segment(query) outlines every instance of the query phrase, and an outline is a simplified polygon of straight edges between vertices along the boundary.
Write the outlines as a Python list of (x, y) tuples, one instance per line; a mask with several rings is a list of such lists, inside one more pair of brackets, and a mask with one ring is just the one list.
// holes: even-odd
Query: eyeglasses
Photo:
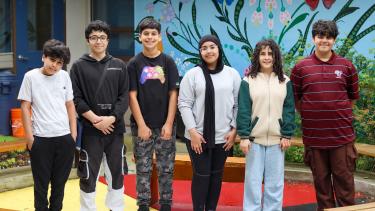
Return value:
[(213, 51), (214, 50), (218, 48), (218, 46), (216, 45), (212, 45), (208, 46), (204, 46), (200, 48), (200, 51), (203, 52), (207, 52), (209, 50)]
[(103, 35), (104, 36), (90, 36), (89, 39), (90, 42), (97, 42), (98, 40), (102, 42), (109, 40), (108, 39), (108, 37)]

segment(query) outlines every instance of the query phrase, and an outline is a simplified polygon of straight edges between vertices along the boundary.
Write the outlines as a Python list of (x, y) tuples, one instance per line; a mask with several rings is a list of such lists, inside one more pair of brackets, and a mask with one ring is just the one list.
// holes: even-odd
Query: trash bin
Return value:
[(16, 76), (9, 71), (1, 71), (0, 69), (0, 134), (3, 135), (10, 135), (11, 133), (10, 118), (10, 109), (17, 106), (16, 105), (17, 101), (16, 100), (17, 93), (16, 86)]

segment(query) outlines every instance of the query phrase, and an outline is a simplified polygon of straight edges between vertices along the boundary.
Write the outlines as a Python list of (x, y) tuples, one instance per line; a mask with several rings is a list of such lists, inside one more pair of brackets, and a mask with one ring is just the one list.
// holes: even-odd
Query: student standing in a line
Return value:
[[(269, 39), (258, 42), (255, 48), (247, 76), (246, 75), (241, 83), (239, 95), (239, 109), (237, 119), (238, 134), (241, 137), (240, 148), (246, 154), (246, 158), (243, 210), (248, 211), (265, 210), (282, 210), (284, 183), (284, 157), (285, 151), (290, 145), (290, 139), (293, 134), (295, 126), (294, 121), (295, 111), (291, 80), (283, 73), (281, 52), (278, 46), (273, 40)], [(264, 191), (262, 194), (262, 183), (264, 180)]]
[(355, 66), (348, 60), (338, 55), (332, 50), (338, 34), (337, 24), (333, 21), (327, 20), (320, 20), (313, 24), (312, 32), (312, 36), (315, 47), (313, 54), (307, 57), (296, 64), (292, 71), (291, 78), (293, 83), (296, 106), (301, 115), (303, 138), (305, 149), (304, 161), (312, 170), (318, 205), (318, 210), (336, 207), (336, 203), (339, 207), (345, 206), (354, 205), (354, 175), (357, 152), (354, 144), (355, 138), (355, 132), (353, 126), (353, 105), (355, 100), (359, 99), (358, 75)]
[(110, 37), (110, 28), (108, 24), (99, 20), (90, 23), (85, 30), (85, 37), (91, 53), (84, 55), (73, 64), (71, 70), (70, 74), (72, 81), (74, 93), (74, 101), (76, 108), (78, 114), (82, 120), (82, 140), (78, 170), (78, 174), (80, 178), (80, 207), (81, 211), (95, 211), (96, 184), (98, 177), (100, 166), (103, 159), (106, 182), (108, 183), (108, 190), (105, 202), (106, 207), (113, 211), (124, 211), (124, 189), (123, 184), (126, 167), (124, 137), (125, 128), (124, 115), (128, 106), (128, 76), (125, 63), (121, 60), (113, 57), (107, 53), (107, 49)]
[(175, 144), (176, 140), (176, 127), (174, 123), (175, 114), (177, 109), (177, 88), (179, 84), (179, 77), (176, 65), (171, 57), (161, 52), (157, 46), (161, 39), (161, 24), (154, 19), (150, 18), (145, 18), (139, 25), (140, 33), (139, 38), (142, 43), (143, 48), (142, 52), (135, 56), (128, 64), (128, 70), (130, 78), (130, 108), (132, 112), (131, 121), (131, 126), (133, 139), (134, 155), (136, 163), (137, 185), (136, 183), (137, 197), (137, 203), (139, 207), (138, 211), (148, 211), (151, 198), (151, 186), (150, 188), (153, 153), (156, 153), (156, 165), (158, 169), (159, 201), (161, 211), (170, 211), (171, 209), (173, 191), (172, 187), (174, 168), (174, 163), (176, 148)]
[[(31, 159), (31, 166), (34, 183), (34, 206), (36, 211), (41, 211), (50, 210), (57, 211), (62, 209), (65, 185), (70, 173), (74, 156), (75, 140), (77, 135), (76, 124), (76, 114), (73, 99), (73, 94), (71, 81), (67, 72), (62, 69), (63, 65), (69, 63), (70, 57), (70, 50), (60, 41), (52, 39), (44, 43), (42, 60), (43, 62), (43, 67), (34, 69), (27, 72), (24, 77), (19, 93), (18, 98), (21, 102), (22, 118)], [(51, 185), (51, 194), (48, 201), (47, 194), (49, 185)]]
[(239, 73), (234, 69), (223, 64), (223, 52), (221, 44), (218, 38), (212, 35), (205, 35), (199, 42), (199, 51), (201, 63), (187, 72), (181, 81), (178, 106), (185, 126), (185, 140), (192, 164), (193, 170), (193, 174), (191, 190), (194, 211), (212, 211), (216, 209), (221, 189), (223, 171), (225, 162), (229, 151), (233, 146), (236, 134), (237, 98), (241, 80)]

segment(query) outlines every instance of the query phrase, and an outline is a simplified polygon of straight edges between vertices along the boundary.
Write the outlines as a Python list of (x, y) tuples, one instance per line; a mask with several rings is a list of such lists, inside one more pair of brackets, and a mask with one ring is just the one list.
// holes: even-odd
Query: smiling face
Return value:
[(158, 43), (161, 41), (161, 36), (157, 29), (145, 28), (141, 33), (139, 37), (139, 39), (145, 49), (150, 50), (158, 49), (157, 48)]
[(259, 54), (259, 60), (260, 68), (262, 72), (272, 72), (273, 68), (273, 66), (274, 62), (272, 48), (271, 50), (270, 46), (263, 46)]
[(313, 37), (313, 41), (315, 45), (315, 50), (317, 54), (322, 54), (322, 55), (326, 54), (330, 54), (332, 49), (335, 42), (335, 40), (333, 37), (329, 37), (325, 35), (317, 35)]
[(44, 56), (43, 54), (42, 60), (44, 64), (43, 65), (42, 72), (44, 75), (51, 76), (58, 72), (60, 70), (61, 70), (64, 63), (62, 59), (58, 58), (53, 58), (48, 56)]
[(89, 36), (88, 40), (88, 44), (90, 48), (91, 53), (95, 54), (96, 55), (105, 55), (108, 44), (109, 41), (108, 36), (104, 31), (92, 31)]
[(217, 45), (214, 42), (208, 41), (202, 44), (200, 48), (200, 53), (208, 68), (211, 69), (215, 69), (218, 61), (219, 55), (219, 49)]

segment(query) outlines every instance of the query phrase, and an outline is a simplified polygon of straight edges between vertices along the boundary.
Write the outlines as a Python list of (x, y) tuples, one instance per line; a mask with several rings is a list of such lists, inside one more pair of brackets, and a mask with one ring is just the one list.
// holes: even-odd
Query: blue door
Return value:
[(16, 22), (15, 31), (15, 50), (16, 72), (17, 81), (18, 81), (19, 86), (22, 81), (24, 75), (27, 71), (37, 67), (41, 67), (42, 63), (41, 59), (42, 53), (43, 43), (49, 39), (54, 38), (63, 41), (65, 40), (65, 0), (15, 0), (15, 18)]
[[(47, 40), (53, 38), (64, 41), (65, 37), (65, 0), (0, 0), (0, 20), (0, 49), (0, 53), (9, 52), (13, 56), (14, 62), (14, 67), (12, 66), (12, 71), (0, 69), (0, 134), (10, 135), (11, 131), (10, 123), (10, 108), (19, 107), (19, 103), (17, 99), (19, 88), (25, 73), (29, 70), (37, 67), (41, 67), (42, 63), (41, 59), (43, 43)], [(4, 41), (9, 37), (8, 43)], [(1, 37), (3, 35), (9, 35), (6, 37)], [(2, 10), (6, 12), (1, 14)]]

